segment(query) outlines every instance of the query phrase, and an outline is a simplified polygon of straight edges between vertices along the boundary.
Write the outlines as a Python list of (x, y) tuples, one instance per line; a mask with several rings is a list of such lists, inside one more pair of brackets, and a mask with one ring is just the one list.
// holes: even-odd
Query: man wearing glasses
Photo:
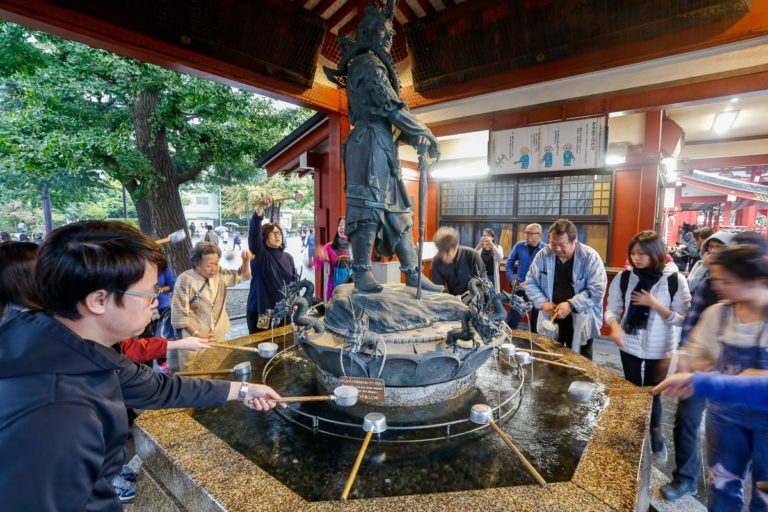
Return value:
[[(509, 282), (513, 285), (517, 285), (516, 293), (525, 300), (529, 300), (525, 290), (525, 279), (532, 261), (538, 253), (546, 245), (541, 241), (542, 235), (542, 228), (540, 224), (535, 223), (527, 226), (524, 231), (525, 239), (516, 243), (507, 259), (506, 266), (506, 272)], [(512, 328), (517, 328), (520, 320), (520, 314), (513, 309), (510, 309), (506, 322)], [(530, 313), (529, 324), (534, 331), (537, 324), (538, 312), (536, 308), (533, 308)], [(517, 272), (514, 271), (517, 264)]]
[(0, 487), (0, 502), (6, 510), (50, 510), (54, 509), (115, 511), (123, 509), (111, 483), (123, 465), (125, 442), (130, 431), (125, 407), (148, 409), (222, 406), (226, 401), (238, 399), (255, 410), (269, 410), (279, 396), (270, 386), (163, 375), (130, 360), (110, 348), (122, 340), (140, 334), (148, 324), (157, 305), (157, 271), (165, 265), (164, 254), (153, 241), (126, 223), (90, 221), (70, 224), (52, 232), (41, 247), (35, 272), (39, 294), (44, 304), (45, 312), (15, 312), (4, 321), (0, 336), (0, 444), (4, 464)]
[[(607, 284), (607, 278), (604, 266), (600, 256), (594, 249), (578, 241), (578, 233), (575, 225), (567, 219), (560, 219), (551, 225), (548, 231), (549, 244), (537, 254), (531, 265), (526, 278), (526, 292), (534, 307), (540, 310), (548, 320), (553, 321), (557, 326), (557, 334), (548, 329), (538, 328), (538, 332), (553, 336), (561, 343), (587, 358), (592, 360), (592, 339), (599, 334), (603, 319), (602, 304)], [(537, 327), (543, 327), (540, 315)]]

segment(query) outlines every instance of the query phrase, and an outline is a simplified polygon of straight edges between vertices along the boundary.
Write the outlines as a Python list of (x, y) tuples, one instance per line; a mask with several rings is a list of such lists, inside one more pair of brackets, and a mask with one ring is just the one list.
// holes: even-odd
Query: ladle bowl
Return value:
[(276, 343), (270, 342), (262, 342), (257, 345), (259, 355), (263, 358), (270, 359), (276, 355), (279, 347)]
[(246, 378), (250, 375), (251, 371), (251, 361), (246, 361), (236, 364), (232, 369), (232, 373), (236, 376)]
[(509, 358), (514, 357), (517, 352), (517, 349), (515, 345), (511, 343), (505, 343), (501, 344), (499, 349), (501, 354)]
[(530, 364), (532, 361), (532, 357), (530, 353), (520, 351), (522, 352), (516, 352), (515, 354), (515, 358), (518, 362), (519, 364), (524, 365)]
[(493, 413), (493, 409), (489, 406), (485, 404), (476, 404), (471, 407), (469, 418), (471, 422), (482, 425), (486, 425), (492, 423), (494, 420)]
[(370, 432), (379, 434), (387, 430), (386, 418), (384, 414), (376, 412), (372, 412), (365, 415), (363, 424), (363, 428), (366, 432)]
[(178, 243), (186, 238), (186, 233), (183, 228), (178, 230), (163, 238), (154, 241), (159, 245), (167, 243)]
[(352, 386), (344, 385), (335, 388), (331, 399), (338, 405), (342, 407), (349, 407), (353, 406), (357, 403), (359, 395), (359, 390)]
[(595, 393), (595, 387), (594, 383), (586, 381), (576, 380), (569, 385), (568, 392), (572, 398), (578, 401), (589, 401)]

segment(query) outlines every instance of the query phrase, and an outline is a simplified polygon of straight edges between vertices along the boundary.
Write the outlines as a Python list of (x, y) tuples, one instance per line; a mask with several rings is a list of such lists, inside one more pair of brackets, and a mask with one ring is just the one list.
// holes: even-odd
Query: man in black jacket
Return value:
[(485, 266), (478, 252), (468, 247), (460, 246), (459, 234), (456, 229), (448, 227), (441, 227), (434, 235), (433, 240), (438, 251), (432, 262), (431, 272), (432, 282), (438, 285), (444, 285), (448, 293), (455, 295), (461, 295), (467, 292), (469, 282), (473, 277), (485, 275)]
[(110, 482), (123, 466), (124, 446), (129, 430), (126, 407), (149, 409), (223, 405), (227, 400), (240, 399), (255, 410), (269, 410), (280, 396), (269, 387), (254, 384), (164, 376), (127, 359), (109, 347), (124, 339), (138, 335), (149, 322), (157, 302), (157, 269), (166, 263), (157, 245), (135, 229), (121, 222), (83, 222), (67, 225), (51, 233), (40, 250), (36, 270), (37, 287), (45, 305), (46, 312), (16, 312), (3, 321), (0, 336), (0, 453), (4, 462), (0, 484), (0, 502), (4, 511), (62, 510), (118, 511), (123, 509)]

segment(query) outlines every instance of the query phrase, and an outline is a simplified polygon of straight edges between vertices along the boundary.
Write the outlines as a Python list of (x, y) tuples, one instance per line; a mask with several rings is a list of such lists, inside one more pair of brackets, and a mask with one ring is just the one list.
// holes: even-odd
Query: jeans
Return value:
[(675, 461), (676, 467), (673, 473), (673, 480), (683, 486), (697, 487), (701, 469), (701, 463), (698, 448), (699, 431), (706, 403), (706, 399), (692, 397), (686, 400), (679, 400), (677, 405), (673, 435), (675, 451)]
[[(644, 359), (637, 357), (622, 350), (620, 354), (622, 365), (626, 380), (638, 386), (645, 386), (656, 385), (663, 381), (667, 374), (669, 367), (670, 359), (662, 359), (658, 360), (650, 359)], [(652, 411), (650, 425), (650, 429), (660, 428), (662, 421), (662, 407), (661, 400), (659, 395), (654, 395), (652, 403)]]
[[(744, 481), (748, 475), (751, 465), (753, 482), (768, 480), (768, 431), (758, 428), (754, 428), (732, 421), (726, 414), (716, 413), (710, 409), (707, 413), (706, 425), (707, 433), (707, 455), (710, 466), (709, 471), (709, 510), (714, 512), (739, 511), (744, 507)], [(762, 492), (753, 486), (750, 512), (768, 511), (768, 493)]]

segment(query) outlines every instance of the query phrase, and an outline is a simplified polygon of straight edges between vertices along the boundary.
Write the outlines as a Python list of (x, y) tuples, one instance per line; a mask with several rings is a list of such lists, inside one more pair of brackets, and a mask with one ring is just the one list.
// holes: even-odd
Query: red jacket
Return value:
[(131, 338), (120, 342), (120, 347), (124, 356), (134, 361), (142, 363), (148, 362), (154, 359), (162, 358), (166, 357), (168, 340), (164, 338), (158, 338), (153, 337), (149, 338)]

